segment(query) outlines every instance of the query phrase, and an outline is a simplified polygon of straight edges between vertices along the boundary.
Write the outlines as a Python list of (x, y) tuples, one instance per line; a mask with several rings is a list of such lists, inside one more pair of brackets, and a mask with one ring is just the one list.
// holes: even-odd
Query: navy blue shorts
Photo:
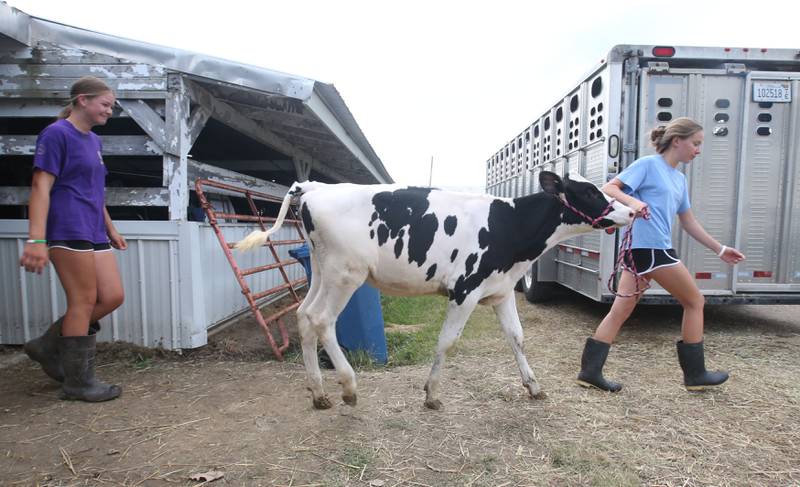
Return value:
[(93, 243), (87, 240), (51, 240), (47, 242), (48, 248), (61, 248), (63, 249), (81, 252), (90, 252), (88, 251), (99, 252), (110, 251), (111, 249), (110, 243)]
[[(675, 250), (673, 249), (656, 249), (640, 248), (631, 250), (635, 267), (635, 273), (639, 275), (646, 274), (656, 269), (676, 265), (681, 262)], [(629, 271), (634, 272), (625, 262), (624, 267)]]

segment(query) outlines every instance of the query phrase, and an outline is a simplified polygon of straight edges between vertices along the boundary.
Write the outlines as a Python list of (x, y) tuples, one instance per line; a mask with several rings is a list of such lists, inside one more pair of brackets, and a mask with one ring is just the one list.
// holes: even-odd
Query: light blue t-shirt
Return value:
[(639, 217), (634, 221), (632, 248), (644, 248), (667, 249), (672, 248), (672, 225), (675, 215), (683, 213), (691, 208), (685, 175), (670, 166), (659, 153), (638, 159), (621, 173), (617, 178), (625, 184), (623, 191), (637, 199), (648, 204), (650, 215), (649, 221)]

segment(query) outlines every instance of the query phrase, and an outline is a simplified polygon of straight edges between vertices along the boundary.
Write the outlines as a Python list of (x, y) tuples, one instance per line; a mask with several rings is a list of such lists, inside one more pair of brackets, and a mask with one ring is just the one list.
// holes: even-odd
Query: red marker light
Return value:
[(698, 272), (695, 274), (695, 278), (699, 280), (702, 279), (711, 279), (711, 273), (709, 272)]
[(771, 278), (772, 276), (772, 272), (770, 271), (754, 271), (753, 273), (753, 277), (756, 278)]
[(675, 48), (666, 46), (657, 46), (652, 49), (653, 56), (660, 57), (673, 57), (675, 54)]

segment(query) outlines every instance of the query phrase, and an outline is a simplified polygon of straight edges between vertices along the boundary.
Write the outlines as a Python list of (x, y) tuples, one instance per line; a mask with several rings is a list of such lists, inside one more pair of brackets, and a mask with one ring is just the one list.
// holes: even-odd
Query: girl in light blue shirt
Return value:
[(704, 364), (703, 339), (704, 320), (703, 313), (705, 300), (693, 278), (672, 247), (672, 225), (676, 214), (683, 229), (692, 237), (715, 253), (728, 264), (737, 264), (746, 257), (734, 248), (723, 245), (706, 232), (692, 213), (685, 177), (677, 168), (680, 163), (688, 164), (699, 155), (703, 139), (702, 126), (690, 118), (682, 117), (651, 131), (651, 141), (656, 148), (657, 154), (640, 158), (602, 188), (603, 192), (637, 212), (632, 234), (632, 255), (634, 268), (625, 266), (620, 278), (617, 296), (610, 310), (597, 329), (593, 337), (587, 339), (583, 353), (578, 381), (580, 385), (612, 392), (620, 391), (622, 384), (604, 379), (602, 372), (611, 344), (622, 326), (637, 304), (640, 295), (632, 296), (637, 288), (637, 280), (654, 280), (680, 302), (684, 309), (682, 324), (682, 339), (677, 342), (678, 357), (687, 390), (700, 390), (721, 384), (729, 378), (725, 371), (708, 372)]

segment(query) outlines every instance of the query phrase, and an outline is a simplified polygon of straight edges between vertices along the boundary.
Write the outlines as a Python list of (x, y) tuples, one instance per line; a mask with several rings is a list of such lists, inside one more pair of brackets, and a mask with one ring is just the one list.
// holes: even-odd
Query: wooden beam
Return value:
[[(106, 205), (111, 206), (168, 206), (168, 192), (166, 188), (158, 187), (111, 187), (106, 189)], [(30, 187), (18, 187), (0, 186), (0, 205), (27, 205), (30, 197)]]
[[(79, 78), (55, 78), (19, 77), (4, 80), (3, 87), (3, 92), (12, 96), (18, 92), (20, 97), (25, 93), (38, 91), (50, 93), (55, 92), (62, 92), (69, 93), (72, 85)], [(149, 91), (153, 91), (162, 92), (166, 90), (166, 80), (162, 78), (115, 79), (105, 78), (102, 80), (107, 83), (115, 92), (128, 91), (133, 91), (137, 93)]]
[[(155, 144), (151, 138), (147, 136), (107, 136), (100, 136), (102, 143), (104, 156), (156, 156), (164, 153), (159, 146)], [(37, 136), (31, 135), (0, 135), (0, 156), (4, 155), (8, 156), (15, 155), (33, 155), (34, 153)]]
[(166, 146), (165, 123), (163, 119), (142, 99), (132, 100), (118, 98), (117, 102), (138, 124), (165, 153)]
[(188, 181), (188, 153), (191, 146), (190, 139), (189, 119), (190, 115), (190, 100), (185, 85), (186, 81), (180, 73), (170, 73), (168, 77), (168, 85), (169, 89), (165, 107), (165, 152), (163, 162), (163, 183), (169, 190), (169, 220), (186, 220), (189, 200)]
[[(56, 117), (66, 104), (66, 100), (60, 99), (49, 99), (45, 98), (33, 99), (7, 98), (0, 98), (0, 117), (19, 118), (45, 118)], [(113, 117), (128, 117), (127, 113), (117, 107)]]
[(88, 74), (102, 79), (106, 82), (131, 83), (142, 81), (149, 83), (155, 78), (165, 82), (167, 70), (162, 66), (128, 62), (122, 63), (94, 63), (89, 66), (71, 63), (60, 64), (44, 64), (27, 61), (16, 63), (0, 64), (0, 78), (6, 80), (52, 78), (63, 78), (65, 83), (72, 83), (76, 80)]
[(194, 184), (197, 179), (208, 179), (245, 188), (272, 195), (280, 198), (284, 197), (289, 188), (285, 186), (261, 179), (232, 171), (227, 169), (190, 159), (188, 162), (188, 176), (190, 189), (194, 189)]
[(198, 105), (192, 112), (188, 123), (189, 137), (189, 146), (192, 147), (196, 141), (199, 135), (210, 117), (211, 113), (207, 108)]
[[(36, 89), (6, 89), (3, 87), (0, 91), (0, 98), (49, 99), (59, 99), (68, 100), (70, 96), (70, 92), (69, 88), (61, 89), (42, 90)], [(116, 89), (115, 94), (118, 99), (164, 99), (167, 93), (166, 90), (148, 91), (136, 91), (125, 89)]]
[(292, 157), (297, 157), (313, 161), (314, 169), (332, 179), (341, 182), (348, 181), (347, 177), (330, 168), (326, 167), (321, 163), (317, 162), (307, 153), (274, 133), (260, 124), (242, 115), (237, 109), (215, 97), (196, 82), (187, 81), (187, 87), (189, 94), (196, 103), (209, 109), (213, 118), (246, 135), (261, 143)]

